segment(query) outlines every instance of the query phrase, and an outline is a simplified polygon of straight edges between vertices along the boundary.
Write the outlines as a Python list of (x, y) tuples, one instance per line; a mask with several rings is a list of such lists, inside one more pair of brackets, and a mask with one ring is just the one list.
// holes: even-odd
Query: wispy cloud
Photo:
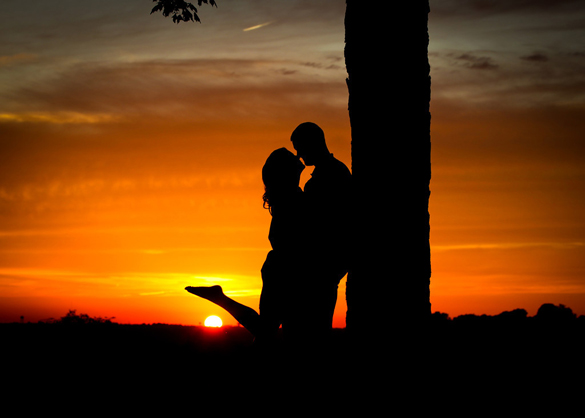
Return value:
[(19, 54), (0, 56), (0, 68), (33, 61), (37, 59), (37, 55), (33, 54), (25, 53), (17, 53)]
[[(343, 77), (332, 71), (317, 74), (313, 71), (303, 71), (307, 66), (296, 64), (294, 80), (283, 73), (283, 66), (291, 65), (291, 61), (244, 59), (187, 59), (183, 60), (155, 60), (134, 62), (78, 64), (66, 66), (59, 71), (36, 80), (34, 84), (15, 84), (5, 89), (2, 94), (8, 104), (0, 115), (0, 122), (40, 122), (56, 124), (100, 124), (132, 118), (151, 121), (177, 119), (188, 120), (247, 119), (260, 115), (278, 116), (291, 115), (291, 107), (313, 105), (318, 108), (325, 106), (338, 106), (339, 99), (346, 101), (347, 93)], [(330, 69), (335, 67), (324, 65), (322, 69)], [(308, 95), (317, 100), (307, 101)], [(144, 118), (147, 113), (153, 118)]]
[(467, 244), (441, 245), (432, 245), (430, 249), (440, 251), (463, 250), (503, 250), (514, 249), (537, 248), (550, 248), (559, 250), (580, 248), (585, 246), (585, 242), (537, 242), (533, 243), (529, 242), (524, 242), (522, 243), (497, 243), (483, 244), (479, 243)]
[(583, 8), (583, 3), (579, 0), (494, 0), (487, 1), (482, 0), (431, 0), (431, 11), (437, 14), (441, 17), (466, 15), (470, 18), (488, 18), (496, 15), (537, 13), (549, 15), (556, 14), (570, 13)]
[(104, 114), (97, 114), (63, 111), (65, 112), (35, 112), (13, 113), (0, 113), (0, 123), (5, 122), (26, 122), (39, 123), (62, 124), (95, 124), (112, 122), (120, 119), (120, 115)]
[[(137, 272), (113, 273), (108, 274), (102, 273), (33, 268), (0, 268), (0, 288), (3, 296), (21, 296), (23, 291), (29, 296), (90, 296), (101, 297), (106, 296), (115, 298), (133, 296), (171, 296), (182, 295), (187, 285), (205, 286), (230, 283), (230, 289), (224, 289), (226, 294), (230, 296), (259, 296), (261, 283), (257, 277), (240, 276), (220, 277), (204, 277), (181, 273)], [(258, 283), (257, 287), (250, 287), (249, 283)]]
[(456, 60), (463, 63), (463, 65), (471, 69), (488, 70), (493, 70), (498, 68), (498, 65), (494, 63), (492, 57), (480, 56), (475, 56), (469, 53), (465, 53), (456, 57)]
[(530, 55), (520, 57), (522, 60), (534, 62), (548, 62), (550, 58), (546, 55), (541, 53), (536, 52)]
[(139, 296), (154, 296), (161, 295), (166, 293), (168, 292), (162, 291), (157, 291), (155, 292), (147, 292), (139, 293)]

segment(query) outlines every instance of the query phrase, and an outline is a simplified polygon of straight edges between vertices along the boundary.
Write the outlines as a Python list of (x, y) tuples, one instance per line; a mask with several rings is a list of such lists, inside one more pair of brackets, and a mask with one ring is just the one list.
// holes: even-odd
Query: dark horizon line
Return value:
[[(510, 311), (502, 311), (501, 313), (493, 315), (483, 314), (462, 314), (451, 318), (449, 314), (444, 312), (436, 311), (430, 314), (430, 318), (432, 322), (443, 321), (441, 322), (453, 321), (458, 322), (463, 320), (486, 319), (490, 318), (498, 320), (522, 320), (537, 319), (568, 320), (572, 319), (585, 321), (585, 315), (578, 315), (574, 313), (571, 308), (563, 304), (555, 305), (551, 303), (543, 303), (534, 316), (529, 316), (526, 310), (522, 308), (517, 308)], [(70, 309), (68, 313), (64, 316), (59, 318), (49, 318), (35, 322), (24, 322), (24, 316), (21, 316), (21, 321), (1, 322), (0, 324), (56, 324), (65, 323), (67, 318), (74, 318), (73, 322), (89, 324), (105, 324), (134, 325), (138, 326), (145, 325), (163, 325), (192, 327), (213, 328), (222, 328), (226, 327), (239, 328), (244, 328), (241, 324), (231, 325), (225, 324), (220, 327), (208, 327), (199, 323), (199, 325), (195, 325), (175, 323), (164, 323), (158, 322), (148, 323), (144, 322), (140, 323), (120, 323), (113, 321), (116, 317), (90, 317), (85, 313), (76, 314), (77, 311)], [(333, 329), (340, 330), (346, 329), (346, 327), (333, 327)]]

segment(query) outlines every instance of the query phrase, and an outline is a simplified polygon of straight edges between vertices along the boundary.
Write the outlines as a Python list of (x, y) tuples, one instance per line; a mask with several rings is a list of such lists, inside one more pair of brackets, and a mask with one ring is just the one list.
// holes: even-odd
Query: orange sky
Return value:
[[(261, 282), (259, 271), (270, 245), (267, 238), (270, 215), (262, 207), (261, 167), (272, 149), (290, 145), (289, 134), (299, 122), (310, 120), (322, 125), (334, 156), (351, 166), (343, 45), (344, 1), (218, 0), (218, 9), (201, 6), (202, 24), (175, 24), (159, 15), (149, 15), (151, 3), (145, 0), (103, 1), (96, 5), (62, 0), (60, 9), (39, 0), (27, 3), (27, 12), (19, 0), (8, 0), (0, 20), (0, 321), (36, 320), (63, 316), (70, 309), (127, 323), (202, 323), (207, 315), (216, 314), (229, 324), (236, 323), (218, 308), (183, 291), (184, 286), (221, 283), (227, 294), (257, 309)], [(457, 315), (466, 313), (489, 314), (524, 307), (532, 316), (543, 302), (562, 303), (585, 315), (585, 229), (584, 212), (585, 48), (583, 20), (585, 8), (580, 1), (494, 2), (431, 1), (429, 55), (432, 69), (431, 294), (432, 310)], [(345, 324), (344, 280), (340, 288), (335, 327)], [(386, 49), (390, 65), (406, 65)]]

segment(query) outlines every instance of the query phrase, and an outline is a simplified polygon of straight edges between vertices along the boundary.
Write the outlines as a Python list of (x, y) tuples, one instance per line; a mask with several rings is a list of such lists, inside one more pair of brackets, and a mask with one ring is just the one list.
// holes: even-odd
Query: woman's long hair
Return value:
[(285, 148), (279, 148), (271, 153), (264, 164), (262, 171), (262, 177), (265, 188), (265, 192), (263, 196), (263, 207), (269, 210), (271, 214), (274, 206), (292, 192), (298, 189), (298, 177), (305, 167), (295, 155)]

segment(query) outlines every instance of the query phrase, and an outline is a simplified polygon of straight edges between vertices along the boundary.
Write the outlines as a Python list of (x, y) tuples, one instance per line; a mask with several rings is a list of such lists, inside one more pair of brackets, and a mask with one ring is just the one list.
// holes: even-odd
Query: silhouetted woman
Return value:
[(264, 207), (268, 209), (272, 216), (269, 234), (269, 240), (272, 247), (261, 269), (263, 284), (260, 300), (260, 313), (249, 307), (241, 304), (225, 295), (220, 286), (200, 287), (186, 287), (187, 291), (208, 300), (225, 309), (243, 326), (253, 334), (257, 342), (270, 341), (275, 338), (281, 324), (293, 334), (298, 327), (295, 320), (293, 305), (295, 280), (299, 279), (303, 269), (303, 257), (301, 252), (304, 214), (303, 193), (299, 186), (301, 172), (305, 167), (296, 156), (285, 148), (280, 148), (271, 153), (262, 170), (262, 178), (265, 186)]

